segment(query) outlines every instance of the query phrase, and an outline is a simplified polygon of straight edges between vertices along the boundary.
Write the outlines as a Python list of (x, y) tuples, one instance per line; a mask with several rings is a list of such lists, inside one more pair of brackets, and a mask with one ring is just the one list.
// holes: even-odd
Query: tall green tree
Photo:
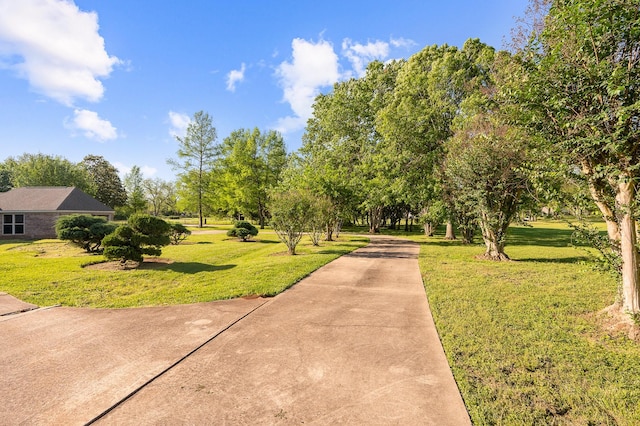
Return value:
[(399, 177), (398, 171), (388, 159), (389, 153), (385, 146), (385, 141), (377, 130), (376, 119), (378, 112), (386, 105), (395, 83), (395, 76), (402, 65), (401, 61), (387, 64), (371, 62), (364, 77), (337, 83), (331, 93), (318, 96), (313, 107), (313, 117), (309, 120), (301, 152), (312, 180), (315, 192), (329, 196), (337, 207), (364, 210), (368, 216), (370, 232), (378, 232), (381, 224), (384, 207), (396, 201), (394, 179)]
[[(441, 191), (443, 184), (437, 172), (444, 155), (443, 144), (454, 135), (454, 122), (461, 112), (462, 102), (484, 85), (488, 77), (494, 49), (482, 43), (477, 39), (469, 39), (461, 49), (454, 46), (442, 45), (428, 46), (410, 58), (398, 73), (392, 98), (378, 115), (378, 127), (395, 154), (396, 168), (402, 171), (406, 188), (403, 193), (412, 195), (404, 200), (418, 211), (427, 211), (432, 204), (437, 202), (443, 193), (453, 193), (452, 189)], [(453, 205), (449, 202), (450, 220), (455, 216)]]
[(86, 171), (80, 166), (66, 159), (59, 156), (52, 156), (40, 153), (36, 154), (30, 154), (26, 153), (16, 158), (10, 157), (6, 159), (0, 168), (9, 172), (12, 187), (39, 186), (74, 186), (87, 192), (91, 192), (91, 181)]
[(201, 111), (195, 113), (187, 128), (185, 137), (176, 136), (179, 146), (177, 153), (178, 159), (168, 159), (168, 164), (178, 171), (179, 186), (183, 189), (182, 196), (186, 199), (187, 203), (195, 205), (199, 218), (199, 226), (203, 228), (203, 213), (206, 207), (206, 193), (209, 188), (210, 177), (215, 165), (215, 161), (219, 154), (220, 149), (217, 143), (217, 132), (208, 113)]
[(640, 290), (638, 269), (637, 228), (638, 207), (636, 201), (637, 187), (640, 176), (640, 92), (637, 87), (640, 80), (640, 13), (637, 0), (556, 0), (551, 2), (542, 31), (533, 34), (528, 45), (520, 54), (522, 61), (521, 74), (515, 74), (512, 90), (521, 105), (520, 115), (533, 133), (542, 134), (552, 145), (548, 148), (564, 154), (563, 160), (580, 168), (588, 183), (591, 195), (606, 222), (610, 241), (621, 257), (621, 309), (634, 314), (640, 313)]
[(124, 180), (124, 185), (126, 189), (127, 197), (127, 207), (129, 211), (129, 214), (142, 213), (146, 210), (147, 204), (145, 196), (143, 184), (144, 180), (141, 170), (139, 166), (134, 165), (131, 169), (130, 172), (125, 175)]
[(230, 136), (224, 139), (222, 146), (222, 152), (219, 164), (219, 171), (222, 176), (223, 183), (221, 191), (227, 203), (227, 209), (237, 211), (248, 217), (257, 218), (262, 229), (270, 213), (267, 208), (269, 191), (277, 185), (287, 161), (286, 147), (282, 136), (276, 131), (261, 132), (256, 128), (252, 130), (244, 129), (233, 131)]
[(9, 170), (1, 169), (0, 167), (0, 192), (4, 192), (8, 191), (12, 188), (11, 175)]
[(96, 199), (113, 208), (124, 206), (127, 201), (127, 194), (116, 168), (102, 156), (92, 155), (88, 155), (83, 158), (79, 165), (87, 171), (91, 182), (91, 193)]

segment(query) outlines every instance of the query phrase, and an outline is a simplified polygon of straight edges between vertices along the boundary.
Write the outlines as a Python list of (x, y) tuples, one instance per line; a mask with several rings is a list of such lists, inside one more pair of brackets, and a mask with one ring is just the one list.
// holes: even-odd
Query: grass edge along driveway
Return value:
[(321, 242), (320, 247), (313, 247), (306, 236), (299, 246), (297, 256), (286, 256), (286, 248), (273, 233), (262, 232), (251, 242), (242, 242), (222, 234), (195, 234), (179, 245), (165, 247), (160, 257), (168, 262), (145, 265), (141, 268), (128, 270), (95, 270), (83, 266), (103, 261), (103, 256), (86, 254), (80, 249), (61, 241), (51, 240), (0, 242), (0, 290), (27, 302), (42, 306), (62, 305), (79, 307), (114, 308), (193, 303), (247, 296), (272, 296), (290, 287), (315, 270), (340, 256), (367, 244), (368, 238), (343, 233), (335, 242)]
[(451, 367), (474, 425), (640, 425), (640, 343), (628, 339), (625, 334), (606, 328), (606, 314), (600, 312), (616, 300), (617, 279), (595, 269), (584, 249), (570, 246), (571, 230), (561, 222), (539, 222), (530, 227), (511, 227), (505, 252), (515, 261), (499, 263), (475, 259), (485, 251), (482, 244), (466, 245), (437, 238), (414, 238), (421, 244), (420, 265), (432, 313)]

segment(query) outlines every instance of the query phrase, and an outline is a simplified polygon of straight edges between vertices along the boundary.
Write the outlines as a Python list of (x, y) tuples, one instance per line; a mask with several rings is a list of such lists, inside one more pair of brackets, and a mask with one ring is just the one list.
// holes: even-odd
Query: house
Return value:
[(104, 217), (108, 220), (113, 220), (114, 210), (76, 187), (22, 187), (12, 189), (8, 192), (0, 193), (0, 216), (1, 228), (0, 239), (9, 239), (22, 238), (27, 239), (56, 238), (55, 225), (58, 217), (73, 214), (84, 214)]

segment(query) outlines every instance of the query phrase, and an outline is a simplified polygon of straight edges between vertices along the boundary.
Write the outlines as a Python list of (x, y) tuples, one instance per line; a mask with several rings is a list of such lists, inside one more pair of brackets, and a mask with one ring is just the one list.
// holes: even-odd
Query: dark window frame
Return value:
[(8, 213), (2, 213), (2, 235), (25, 235), (25, 214), (21, 213), (12, 214)]

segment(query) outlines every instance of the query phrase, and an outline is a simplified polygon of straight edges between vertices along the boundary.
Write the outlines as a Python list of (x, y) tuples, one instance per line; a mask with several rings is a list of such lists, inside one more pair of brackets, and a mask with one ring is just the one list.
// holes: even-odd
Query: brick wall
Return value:
[[(25, 213), (24, 222), (24, 235), (5, 235), (0, 233), (0, 239), (31, 239), (56, 238), (55, 227), (55, 223), (60, 214), (58, 213)], [(1, 227), (0, 232), (2, 232)]]

